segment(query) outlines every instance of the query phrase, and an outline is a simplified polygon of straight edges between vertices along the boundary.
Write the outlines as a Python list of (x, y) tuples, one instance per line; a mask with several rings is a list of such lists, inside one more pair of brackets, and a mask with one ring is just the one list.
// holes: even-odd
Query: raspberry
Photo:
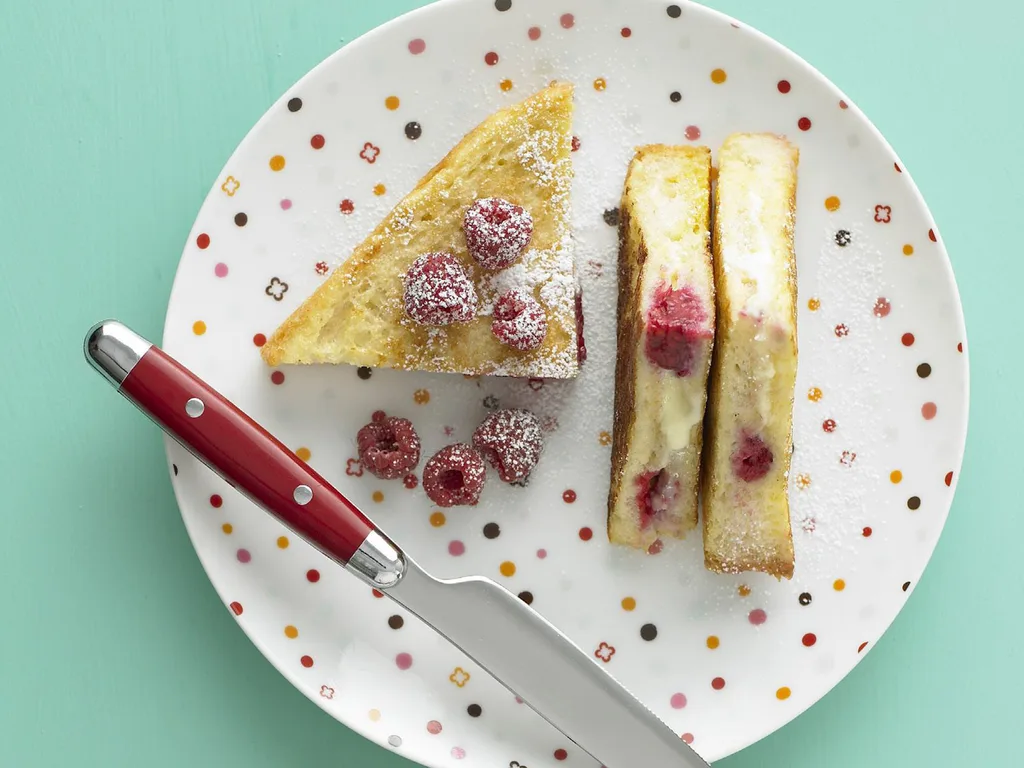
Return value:
[(664, 469), (657, 471), (648, 471), (637, 477), (636, 482), (637, 491), (636, 498), (640, 515), (641, 528), (646, 529), (656, 516), (668, 511), (678, 495), (680, 489), (678, 477)]
[(432, 501), (440, 507), (450, 507), (459, 505), (476, 506), (486, 478), (486, 466), (482, 457), (471, 445), (459, 443), (445, 447), (429, 459), (423, 470), (422, 481), (424, 490)]
[(471, 321), (475, 316), (478, 299), (474, 286), (458, 259), (448, 253), (428, 253), (415, 260), (405, 276), (404, 286), (404, 301), (407, 314), (415, 321), (425, 325), (440, 326)]
[(536, 464), (543, 449), (543, 440), (540, 422), (531, 411), (520, 409), (502, 409), (489, 414), (473, 435), (473, 444), (490, 464), (497, 470), (501, 479), (507, 483), (519, 482), (527, 477)]
[(695, 365), (700, 340), (712, 338), (713, 334), (706, 326), (708, 315), (703, 301), (690, 286), (685, 285), (675, 289), (663, 282), (657, 288), (647, 315), (645, 351), (648, 358), (652, 363), (664, 369), (675, 371), (681, 377), (690, 376)]
[(378, 413), (383, 417), (383, 412), (376, 412), (372, 422), (360, 429), (357, 435), (357, 442), (359, 457), (364, 468), (372, 474), (381, 479), (395, 479), (403, 476), (418, 464), (420, 457), (420, 440), (411, 422), (405, 419), (393, 417), (377, 418)]
[(546, 312), (531, 294), (522, 289), (517, 288), (508, 291), (500, 296), (496, 302), (493, 311), (492, 332), (503, 343), (521, 351), (527, 351), (535, 349), (543, 343), (547, 330)]
[(731, 463), (733, 471), (743, 482), (752, 482), (760, 479), (767, 475), (773, 462), (773, 454), (771, 450), (761, 437), (754, 435), (745, 435), (731, 457)]
[(494, 270), (504, 269), (516, 261), (531, 239), (533, 232), (533, 221), (531, 215), (521, 207), (503, 199), (497, 198), (485, 198), (476, 201), (464, 215), (463, 226), (470, 255), (485, 269)]

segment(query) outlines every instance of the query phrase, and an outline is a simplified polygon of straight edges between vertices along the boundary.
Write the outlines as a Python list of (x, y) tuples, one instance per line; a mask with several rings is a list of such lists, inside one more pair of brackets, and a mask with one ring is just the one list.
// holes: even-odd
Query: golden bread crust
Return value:
[[(710, 247), (710, 151), (705, 147), (651, 145), (638, 148), (627, 173), (621, 202), (616, 380), (610, 492), (608, 502), (608, 534), (611, 542), (646, 550), (659, 537), (683, 538), (697, 525), (699, 473), (703, 416), (714, 329), (714, 293)], [(656, 366), (647, 359), (645, 351), (645, 313), (658, 286), (686, 287), (700, 296), (707, 314), (706, 338), (699, 340), (693, 371), (685, 378)], [(649, 520), (643, 518), (637, 498), (642, 479), (663, 470), (669, 474), (677, 489), (668, 505)]]
[[(416, 186), (332, 274), (273, 334), (261, 351), (267, 365), (322, 363), (459, 373), (562, 378), (574, 377), (578, 371), (575, 305), (576, 281), (570, 226), (572, 85), (555, 83), (523, 101), (499, 111), (468, 133)], [(482, 301), (475, 318), (467, 323), (432, 329), (414, 322), (404, 312), (403, 279), (413, 260), (433, 250), (450, 252), (463, 263)], [(534, 219), (534, 235), (519, 263), (498, 273), (484, 271), (467, 253), (461, 218), (474, 199), (500, 196), (526, 208)], [(511, 286), (526, 286), (547, 311), (548, 335), (539, 349), (524, 353), (501, 343), (492, 335), (490, 310), (498, 294)]]
[[(714, 230), (714, 264), (718, 317), (718, 332), (710, 379), (702, 492), (704, 526), (705, 566), (712, 571), (730, 573), (761, 571), (779, 578), (792, 578), (795, 563), (788, 499), (788, 479), (792, 450), (792, 412), (797, 360), (796, 313), (797, 290), (794, 239), (798, 150), (783, 138), (766, 134), (734, 134), (727, 139), (720, 152)], [(747, 433), (764, 439), (774, 457), (766, 476), (746, 483), (732, 469), (732, 454)]]
[(620, 249), (618, 263), (618, 319), (611, 469), (611, 482), (608, 503), (607, 533), (611, 542), (641, 547), (638, 532), (639, 526), (614, 513), (625, 491), (623, 487), (626, 481), (624, 475), (630, 437), (637, 415), (634, 407), (636, 352), (643, 326), (640, 297), (640, 283), (633, 278), (634, 272), (642, 270), (647, 257), (647, 251), (641, 236), (633, 241), (628, 234), (631, 229), (631, 207), (624, 193), (620, 209)]

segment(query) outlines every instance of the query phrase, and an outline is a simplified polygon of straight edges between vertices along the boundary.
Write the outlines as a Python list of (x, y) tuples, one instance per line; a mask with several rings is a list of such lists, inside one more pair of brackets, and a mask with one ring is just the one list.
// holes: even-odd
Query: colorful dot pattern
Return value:
[[(573, 482), (573, 486), (558, 489), (545, 504), (562, 497), (559, 508), (571, 525), (558, 536), (537, 536), (526, 557), (509, 544), (519, 535), (515, 522), (504, 514), (474, 522), (471, 528), (465, 527), (466, 510), (423, 510), (417, 513), (421, 536), (450, 557), (484, 557), (480, 552), (489, 551), (491, 574), (517, 586), (513, 590), (524, 603), (543, 605), (549, 579), (541, 569), (549, 567), (565, 568), (568, 548), (580, 553), (607, 550), (602, 521), (588, 516), (602, 501), (586, 484)], [(273, 198), (277, 216), (305, 214), (302, 190), (290, 185), (308, 156), (336, 153), (344, 138), (332, 134), (328, 122), (306, 122), (293, 141), (266, 148), (259, 161), (262, 179), (249, 172), (223, 175), (217, 184), (221, 198), (229, 206), (220, 222), (205, 222), (188, 246), (195, 258), (205, 258), (205, 273), (230, 289), (239, 275), (239, 262), (231, 250), (233, 233), (255, 232), (264, 226), (268, 212), (245, 193), (269, 188), (278, 191)], [(895, 295), (866, 301), (861, 317), (834, 315), (841, 307), (826, 285), (806, 300), (806, 308), (833, 338), (833, 343), (849, 343), (867, 331), (866, 322), (888, 318), (879, 327), (907, 358), (898, 364), (905, 376), (924, 387), (918, 400), (910, 406), (918, 422), (933, 430), (944, 429), (947, 420), (955, 417), (955, 405), (944, 400), (934, 382), (949, 374), (949, 359), (935, 352), (938, 347), (964, 349), (959, 338), (936, 339), (934, 328), (903, 311), (904, 297)], [(838, 642), (818, 618), (828, 602), (848, 603), (861, 597), (865, 586), (855, 572), (838, 569), (813, 582), (796, 578), (791, 586), (789, 613), (767, 597), (759, 585), (755, 591), (744, 584), (733, 587), (732, 601), (746, 600), (735, 624), (723, 621), (709, 634), (699, 636), (696, 646), (709, 662), (727, 657), (735, 647), (746, 647), (750, 637), (775, 637), (771, 633), (794, 611), (804, 611), (809, 630), (791, 636), (790, 643), (803, 649), (809, 659)], [(388, 161), (389, 143), (408, 138), (408, 148), (431, 127), (429, 115), (415, 113), (413, 97), (398, 85), (393, 93), (379, 91), (373, 107), (393, 127), (392, 138), (382, 134), (361, 136), (350, 154), (374, 176), (348, 186), (331, 202), (339, 221), (355, 222), (367, 214), (374, 197), (380, 198), (406, 186)], [(257, 569), (274, 557), (297, 557), (296, 579), (306, 589), (316, 589), (322, 578), (329, 583), (333, 573), (308, 566), (310, 554), (285, 536), (253, 536), (243, 516), (237, 514), (233, 497), (211, 494), (205, 510), (223, 545), (236, 544), (227, 550), (238, 568)], [(826, 253), (852, 253), (863, 240), (874, 238), (857, 225), (865, 217), (874, 224), (894, 225), (907, 213), (896, 204), (897, 195), (881, 196), (867, 205), (838, 177), (823, 192), (817, 214), (830, 220), (821, 249)], [(671, 621), (663, 621), (642, 588), (627, 595), (612, 595), (604, 610), (611, 611), (630, 632), (607, 638), (606, 647), (617, 649), (614, 664), (623, 663), (626, 654), (641, 648), (648, 653), (659, 653), (676, 641)], [(944, 507), (953, 483), (953, 471), (945, 466), (935, 469), (929, 477), (922, 477), (914, 462), (897, 459), (881, 471), (880, 480), (904, 516), (920, 519), (933, 513), (940, 490)], [(494, 0), (494, 10), (519, 26), (517, 43), (522, 44), (522, 36), (536, 44), (527, 47), (537, 52), (565, 37), (589, 34), (595, 22), (589, 13), (553, 13), (536, 17), (534, 26), (523, 25), (519, 0)], [(798, 397), (797, 407), (814, 410), (817, 438), (843, 440), (856, 419), (848, 416), (847, 392), (827, 377), (807, 382), (806, 399)], [(489, 86), (509, 95), (507, 104), (528, 93), (535, 85), (522, 80), (515, 65), (522, 54), (514, 47), (499, 40), (482, 40), (470, 66), (487, 73)], [(278, 623), (280, 641), (289, 643), (291, 664), (318, 675), (330, 675), (308, 633), (302, 614)], [(927, 224), (893, 242), (887, 254), (913, 266), (939, 254), (934, 248), (938, 236)], [(368, 500), (381, 505), (381, 511), (389, 514), (398, 497), (411, 500), (419, 495), (418, 482), (391, 486), (365, 487), (373, 478), (346, 476), (347, 488), (362, 488), (361, 504)], [(236, 328), (225, 322), (222, 312), (200, 310), (189, 321), (193, 344), (217, 345), (226, 333), (238, 336)], [(718, 86), (717, 93), (734, 93), (743, 86), (746, 73), (741, 64), (723, 55), (719, 65), (699, 72), (703, 87)], [(592, 99), (613, 99), (628, 84), (614, 67), (601, 68), (577, 79)], [(792, 112), (790, 137), (798, 141), (801, 133), (824, 134), (834, 117), (812, 102), (801, 102), (808, 113)], [(812, 85), (802, 80), (798, 70), (791, 69), (774, 75), (766, 84), (774, 99), (804, 99)], [(765, 707), (790, 700), (797, 691), (801, 702), (809, 695), (804, 681), (787, 676), (766, 685), (761, 694)], [(657, 93), (665, 109), (683, 110), (699, 93), (685, 77), (674, 83), (672, 76)], [(643, 20), (624, 17), (630, 26), (617, 23), (606, 29), (608, 45), (642, 45), (650, 33)], [(419, 57), (422, 66), (434, 66), (439, 52), (436, 41), (422, 31), (405, 37), (400, 46), (404, 57)], [(874, 547), (890, 535), (886, 513), (855, 523), (847, 533)], [(667, 686), (660, 699), (674, 710), (686, 710), (689, 718), (698, 708), (697, 694), (698, 679), (685, 693)], [(724, 691), (728, 679), (730, 691), (744, 690), (748, 680), (734, 674), (730, 668), (708, 669), (702, 683), (713, 691)], [(317, 94), (313, 92), (287, 98), (282, 116), (302, 114), (303, 121), (318, 114)], [(269, 318), (240, 334), (250, 354), (257, 355), (276, 323)], [(445, 392), (409, 388), (405, 394), (407, 407), (422, 406), (425, 413), (446, 399)], [(808, 471), (793, 471), (795, 488), (826, 499), (830, 479), (816, 473), (813, 488)], [(263, 372), (262, 384), (272, 391), (269, 396), (283, 396), (299, 384), (298, 378), (286, 384), (286, 370)], [(675, 139), (666, 140), (698, 142), (715, 132), (707, 125), (685, 124), (685, 120), (678, 120)], [(474, 721), (482, 718), (492, 699), (475, 687), (469, 703), (460, 704), (466, 717)], [(384, 612), (376, 623), (397, 639), (411, 634), (403, 615)], [(413, 743), (413, 733), (391, 723), (379, 738), (398, 750)], [(246, 621), (260, 605), (256, 598), (242, 594), (227, 606), (240, 621)], [(451, 731), (447, 718), (419, 720), (420, 733), (444, 740)], [(394, 649), (394, 669), (403, 672), (412, 668), (416, 647)], [(611, 198), (593, 214), (600, 221), (603, 217), (612, 233), (618, 225), (618, 212)], [(589, 424), (588, 444), (606, 449), (611, 444), (611, 432)], [(476, 755), (449, 741), (443, 748), (447, 755), (475, 766)], [(684, 25), (691, 12), (673, 3), (665, 6), (668, 23)], [(328, 468), (332, 449), (323, 447), (314, 437), (307, 436), (317, 453), (316, 466)], [(548, 758), (570, 762), (580, 756), (553, 744), (546, 751)], [(371, 724), (385, 721), (394, 714), (366, 707), (360, 710)], [(861, 653), (869, 643), (859, 637), (845, 643), (847, 653)], [(378, 381), (371, 368), (359, 368), (353, 382)], [(593, 148), (584, 126), (577, 126), (587, 145), (574, 138), (573, 150)], [(658, 541), (650, 549), (651, 554), (672, 552), (677, 545)], [(312, 463), (313, 451), (306, 445), (294, 449), (297, 458)], [(481, 685), (455, 674), (453, 690)], [(798, 440), (794, 470), (802, 469), (804, 441)], [(687, 731), (680, 736), (690, 744), (701, 735), (698, 727), (689, 726), (696, 734)], [(910, 581), (896, 581), (891, 588), (902, 595), (909, 590)], [(848, 107), (844, 101), (831, 101), (831, 109), (836, 116)], [(794, 535), (815, 535), (813, 521)], [(832, 462), (847, 445), (832, 443)], [(299, 278), (280, 272), (280, 282), (297, 282)], [(326, 263), (322, 271), (317, 261), (315, 271), (322, 278), (330, 271)], [(286, 296), (292, 307), (302, 297)], [(323, 687), (334, 697), (335, 683)], [(376, 204), (394, 202), (395, 193)], [(425, 668), (422, 657), (416, 665), (417, 673)], [(899, 164), (890, 161), (897, 174), (903, 174)], [(325, 699), (319, 679), (314, 687)], [(817, 450), (817, 444), (807, 443), (807, 450)], [(515, 490), (533, 494), (532, 487)], [(505, 762), (526, 766), (511, 758)], [(614, 209), (614, 222), (607, 220)], [(854, 119), (853, 112), (842, 119)], [(304, 269), (315, 266), (311, 260)]]

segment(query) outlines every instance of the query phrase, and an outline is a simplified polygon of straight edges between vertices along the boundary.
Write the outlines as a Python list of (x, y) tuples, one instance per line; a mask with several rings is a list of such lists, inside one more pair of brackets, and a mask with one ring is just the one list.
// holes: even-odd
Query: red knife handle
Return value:
[[(355, 558), (365, 561), (367, 556), (375, 563), (362, 563), (377, 571), (387, 557), (401, 559), (401, 553), (382, 536), (358, 508), (267, 431), (184, 366), (119, 323), (107, 322), (93, 328), (86, 340), (86, 355), (90, 362), (127, 397), (174, 438), (227, 481), (327, 555), (344, 564)], [(375, 573), (371, 583), (381, 586), (379, 573)], [(354, 569), (363, 576), (370, 576), (363, 567)], [(393, 580), (401, 577), (401, 565), (392, 564), (399, 569)]]

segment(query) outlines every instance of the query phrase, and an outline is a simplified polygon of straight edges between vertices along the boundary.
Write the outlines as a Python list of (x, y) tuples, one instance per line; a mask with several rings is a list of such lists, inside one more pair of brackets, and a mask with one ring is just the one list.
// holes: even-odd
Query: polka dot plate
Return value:
[[(482, 573), (501, 582), (570, 635), (710, 761), (735, 752), (788, 722), (824, 695), (863, 658), (903, 606), (933, 551), (950, 506), (966, 436), (968, 371), (964, 327), (954, 278), (937, 230), (907, 171), (863, 114), (817, 71), (758, 32), (698, 5), (627, 0), (448, 0), (397, 19), (334, 54), (283, 95), (234, 152), (203, 205), (181, 260), (167, 314), (164, 347), (246, 410), (361, 506), (402, 546), (440, 577)], [(797, 564), (792, 582), (756, 575), (723, 576), (704, 572), (699, 534), (640, 553), (611, 547), (604, 532), (612, 418), (618, 201), (632, 146), (650, 142), (719, 144), (733, 130), (786, 133), (801, 149), (797, 222), (800, 351), (791, 493)], [(457, 140), (493, 110), (523, 98), (557, 78), (576, 83), (574, 220), (590, 357), (577, 381), (474, 379), (340, 366), (269, 370), (258, 356), (263, 341)], [(594, 766), (594, 762), (443, 640), (292, 535), (171, 443), (168, 447), (181, 512), (204, 567), (229, 610), (269, 661), (316, 704), (363, 735), (428, 767)], [(432, 508), (415, 475), (388, 483), (363, 473), (355, 458), (355, 433), (377, 408), (413, 420), (428, 456), (445, 444), (467, 440), (485, 414), (500, 405), (533, 408), (548, 434), (545, 454), (525, 487), (504, 486), (492, 477), (478, 508)]]

